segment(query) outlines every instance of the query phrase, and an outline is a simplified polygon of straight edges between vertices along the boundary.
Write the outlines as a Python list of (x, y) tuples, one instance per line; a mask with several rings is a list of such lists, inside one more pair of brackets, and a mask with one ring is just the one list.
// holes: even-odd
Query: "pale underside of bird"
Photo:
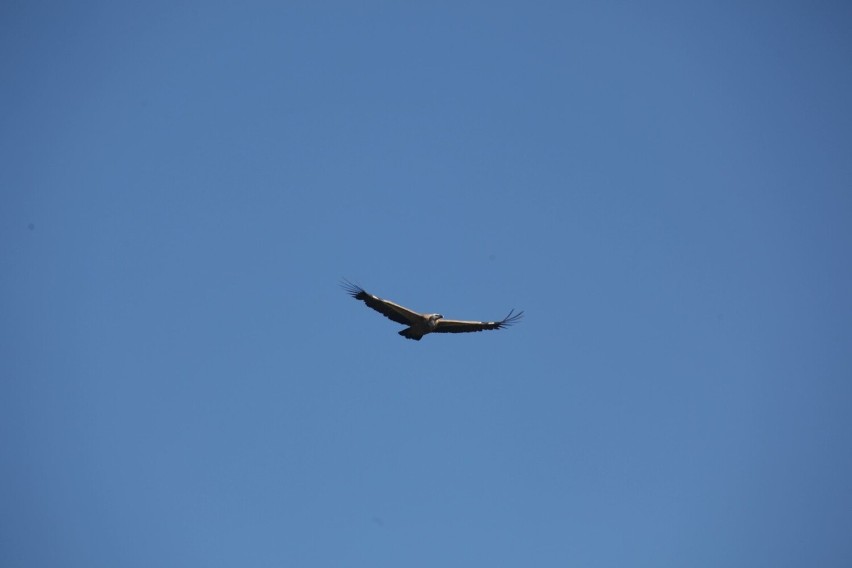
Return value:
[(523, 311), (514, 314), (514, 308), (503, 320), (486, 322), (480, 321), (469, 321), (445, 319), (442, 314), (432, 313), (419, 313), (388, 300), (383, 299), (368, 293), (362, 288), (344, 279), (340, 284), (352, 297), (363, 302), (369, 307), (395, 322), (408, 326), (398, 334), (408, 339), (419, 340), (425, 335), (431, 333), (456, 333), (475, 332), (500, 329), (510, 326), (521, 319)]

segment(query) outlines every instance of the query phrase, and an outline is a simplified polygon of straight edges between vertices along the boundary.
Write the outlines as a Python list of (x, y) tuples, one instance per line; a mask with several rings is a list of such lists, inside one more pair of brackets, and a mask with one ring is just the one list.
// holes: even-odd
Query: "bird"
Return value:
[(369, 307), (395, 322), (408, 326), (397, 333), (408, 339), (419, 341), (424, 335), (431, 333), (460, 333), (502, 329), (518, 322), (523, 317), (523, 311), (516, 313), (513, 308), (506, 317), (498, 321), (471, 321), (444, 319), (444, 315), (437, 313), (419, 313), (393, 302), (368, 293), (362, 288), (343, 278), (340, 285), (352, 297), (363, 302)]

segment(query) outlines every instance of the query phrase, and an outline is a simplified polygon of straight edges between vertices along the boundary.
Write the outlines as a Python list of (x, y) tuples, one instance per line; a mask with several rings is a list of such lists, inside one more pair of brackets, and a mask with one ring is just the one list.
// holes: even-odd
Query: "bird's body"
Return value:
[(475, 332), (486, 330), (501, 329), (517, 322), (521, 318), (523, 311), (515, 314), (513, 309), (503, 320), (487, 322), (444, 319), (443, 315), (435, 313), (419, 313), (388, 300), (383, 299), (368, 293), (360, 287), (345, 280), (340, 284), (352, 297), (363, 302), (369, 307), (377, 311), (393, 321), (409, 327), (397, 333), (407, 339), (419, 340), (425, 335), (431, 333), (452, 333)]
[(438, 320), (441, 318), (441, 314), (423, 314), (422, 316), (409, 323), (409, 327), (399, 332), (398, 333), (404, 337), (411, 339), (417, 340), (421, 339), (423, 335), (434, 332), (438, 324)]

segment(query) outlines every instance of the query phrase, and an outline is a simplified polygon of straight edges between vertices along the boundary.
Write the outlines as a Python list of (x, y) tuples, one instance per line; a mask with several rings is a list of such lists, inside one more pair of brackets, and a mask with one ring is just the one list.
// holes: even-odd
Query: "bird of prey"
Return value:
[(503, 320), (486, 322), (478, 321), (468, 321), (444, 319), (443, 315), (437, 314), (419, 313), (388, 300), (383, 299), (368, 293), (360, 287), (344, 279), (341, 284), (345, 291), (357, 300), (363, 301), (367, 306), (380, 313), (392, 321), (408, 326), (403, 330), (398, 332), (402, 337), (419, 341), (425, 335), (431, 333), (460, 333), (499, 329), (510, 326), (518, 321), (523, 316), (523, 311), (514, 314), (514, 308)]

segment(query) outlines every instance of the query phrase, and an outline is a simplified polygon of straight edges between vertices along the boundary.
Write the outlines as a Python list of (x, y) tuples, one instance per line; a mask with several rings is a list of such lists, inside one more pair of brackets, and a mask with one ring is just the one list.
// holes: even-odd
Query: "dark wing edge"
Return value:
[(515, 313), (513, 308), (506, 317), (499, 321), (493, 322), (459, 321), (461, 320), (439, 320), (437, 325), (433, 332), (436, 333), (454, 333), (477, 332), (488, 330), (502, 329), (514, 325), (522, 319), (524, 312)]
[(367, 306), (380, 313), (392, 321), (405, 325), (411, 325), (414, 320), (413, 318), (406, 317), (405, 312), (415, 314), (408, 309), (368, 293), (362, 288), (342, 277), (339, 285), (351, 296), (357, 300), (363, 301)]

